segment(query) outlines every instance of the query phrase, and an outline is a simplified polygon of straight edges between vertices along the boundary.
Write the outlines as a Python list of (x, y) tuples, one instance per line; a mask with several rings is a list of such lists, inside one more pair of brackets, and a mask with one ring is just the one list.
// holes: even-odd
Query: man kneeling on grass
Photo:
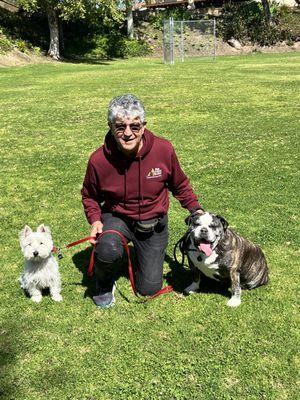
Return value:
[[(168, 190), (172, 193), (182, 206), (192, 212), (203, 212), (185, 174), (181, 168), (173, 147), (167, 140), (158, 137), (146, 129), (145, 111), (142, 103), (134, 96), (129, 94), (116, 97), (110, 102), (108, 110), (108, 123), (109, 129), (103, 145), (92, 154), (89, 160), (82, 190), (82, 200), (86, 217), (91, 226), (91, 236), (95, 237), (103, 231), (116, 230), (133, 243), (137, 260), (135, 268), (135, 282), (137, 291), (142, 295), (153, 295), (161, 289), (163, 281), (163, 264), (168, 238), (168, 217), (169, 199)], [(96, 240), (95, 265), (97, 295), (92, 298), (98, 307), (105, 308), (112, 306), (115, 301), (114, 294), (115, 280), (121, 266), (124, 252), (120, 237), (113, 233), (109, 233)]]

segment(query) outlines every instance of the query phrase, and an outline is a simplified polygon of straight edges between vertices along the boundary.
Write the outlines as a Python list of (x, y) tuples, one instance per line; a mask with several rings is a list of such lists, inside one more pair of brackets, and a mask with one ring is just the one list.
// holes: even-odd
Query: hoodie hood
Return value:
[(153, 145), (154, 140), (154, 136), (152, 132), (151, 132), (145, 128), (144, 133), (142, 137), (143, 143), (141, 150), (135, 155), (131, 157), (127, 157), (119, 148), (115, 139), (110, 129), (106, 135), (103, 148), (104, 149), (104, 153), (106, 157), (112, 159), (116, 159), (120, 162), (122, 160), (126, 161), (131, 160), (135, 160), (144, 158), (150, 151)]

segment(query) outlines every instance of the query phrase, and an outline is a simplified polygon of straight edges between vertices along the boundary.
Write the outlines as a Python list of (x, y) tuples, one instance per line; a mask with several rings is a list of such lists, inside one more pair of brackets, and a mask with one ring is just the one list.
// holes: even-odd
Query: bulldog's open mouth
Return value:
[(211, 255), (212, 253), (212, 245), (214, 244), (204, 239), (201, 239), (196, 241), (196, 244), (200, 252), (204, 253), (207, 257)]

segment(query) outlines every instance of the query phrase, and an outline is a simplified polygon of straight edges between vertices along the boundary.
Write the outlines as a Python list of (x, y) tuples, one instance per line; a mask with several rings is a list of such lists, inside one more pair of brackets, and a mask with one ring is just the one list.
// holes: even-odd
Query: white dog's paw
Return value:
[(192, 282), (192, 284), (185, 288), (184, 291), (185, 294), (192, 294), (198, 292), (199, 288), (199, 282)]
[(227, 302), (227, 306), (232, 307), (238, 307), (241, 303), (241, 298), (239, 297), (234, 296)]
[(36, 303), (37, 303), (41, 302), (42, 298), (42, 295), (40, 294), (36, 294), (32, 296), (31, 295), (31, 300)]
[(62, 296), (58, 293), (51, 295), (51, 297), (54, 301), (59, 302), (63, 300)]

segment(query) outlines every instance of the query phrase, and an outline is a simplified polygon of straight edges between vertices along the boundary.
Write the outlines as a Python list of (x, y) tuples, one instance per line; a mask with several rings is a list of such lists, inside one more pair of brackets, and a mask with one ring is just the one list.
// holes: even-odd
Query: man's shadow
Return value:
[[(166, 253), (165, 260), (171, 270), (163, 275), (167, 283), (173, 287), (175, 292), (179, 293), (183, 293), (185, 288), (191, 284), (193, 280), (193, 273), (189, 268), (176, 261)], [(87, 297), (91, 298), (97, 294), (96, 289), (96, 281), (95, 274), (88, 276), (88, 268), (92, 252), (92, 247), (89, 247), (73, 255), (72, 260), (77, 269), (81, 272), (82, 276), (81, 285), (86, 288), (84, 295), (85, 299)], [(229, 298), (228, 282), (223, 284), (203, 276), (201, 280), (199, 291), (201, 293), (213, 293), (222, 295)], [(125, 256), (116, 278), (125, 277), (128, 279), (128, 283), (130, 286), (129, 278), (127, 257)], [(136, 258), (134, 250), (132, 246), (130, 246), (130, 256), (133, 267), (135, 270)], [(128, 302), (128, 299), (121, 293), (121, 294)]]

